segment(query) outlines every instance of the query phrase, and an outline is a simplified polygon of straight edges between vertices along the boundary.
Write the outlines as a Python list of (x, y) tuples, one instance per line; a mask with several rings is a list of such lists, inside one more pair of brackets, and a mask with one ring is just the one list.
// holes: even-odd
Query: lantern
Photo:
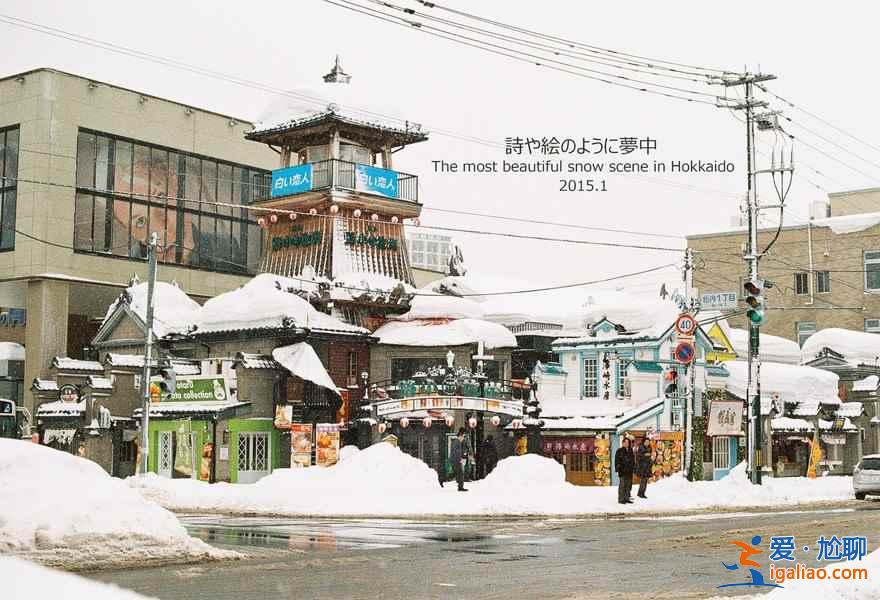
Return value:
[(360, 218), (362, 213), (363, 212), (359, 209), (355, 209), (353, 213), (353, 216), (356, 218)]
[(451, 415), (446, 415), (445, 419), (445, 423), (447, 427), (452, 427), (454, 424), (455, 418)]
[(379, 220), (379, 215), (375, 213), (374, 212), (371, 216), (371, 220), (375, 222)]
[(412, 224), (417, 227), (420, 226), (420, 220), (419, 218), (415, 218), (414, 220), (413, 218)]
[(388, 425), (384, 422), (380, 422), (378, 425), (378, 430), (380, 434), (383, 434), (386, 430)]
[(289, 219), (292, 221), (296, 220), (297, 216), (297, 214), (295, 213), (289, 213)]
[(402, 428), (407, 428), (409, 424), (409, 419), (406, 417), (402, 417), (404, 418), (401, 418), (399, 423)]
[(277, 215), (273, 213), (273, 214), (270, 215), (269, 219), (272, 224), (277, 223), (278, 219)]
[(316, 208), (312, 208), (309, 210), (309, 214), (313, 216), (318, 214), (316, 213), (318, 212)]
[(334, 204), (335, 205), (331, 205), (330, 209), (329, 209), (332, 214), (337, 214), (339, 211), (339, 206)]
[(399, 222), (399, 218), (396, 216), (392, 216), (391, 221), (393, 224), (397, 224)]
[(497, 427), (500, 425), (501, 421), (500, 417), (497, 415), (493, 415), (490, 420), (491, 424), (495, 427)]
[(471, 416), (468, 420), (468, 424), (471, 429), (478, 427), (477, 426), (477, 421), (476, 417)]
[(431, 427), (432, 423), (432, 417), (428, 416), (424, 418), (422, 422), (424, 427), (427, 428)]
[(522, 427), (522, 420), (520, 419), (514, 419), (511, 423), (511, 427), (514, 429), (521, 429)]
[(260, 227), (263, 228), (266, 226), (266, 219), (263, 217), (259, 217), (261, 218), (258, 218), (257, 222)]

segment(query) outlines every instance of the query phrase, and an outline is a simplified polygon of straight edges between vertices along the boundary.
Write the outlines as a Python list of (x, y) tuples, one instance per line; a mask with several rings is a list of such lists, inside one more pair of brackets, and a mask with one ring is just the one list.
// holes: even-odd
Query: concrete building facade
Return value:
[[(832, 327), (880, 333), (880, 190), (871, 189), (830, 194), (830, 216), (811, 219), (806, 223), (784, 226), (769, 252), (760, 259), (759, 275), (773, 284), (765, 293), (768, 308), (761, 332), (797, 341), (801, 345), (814, 331)], [(695, 251), (694, 285), (701, 293), (735, 291), (742, 299), (746, 268), (742, 256), (747, 239), (746, 229), (741, 227), (729, 231), (688, 236), (688, 246)], [(757, 241), (760, 249), (766, 248), (777, 232), (777, 227), (760, 228)], [(740, 315), (728, 319), (733, 327), (746, 327), (745, 317)]]
[[(55, 70), (41, 69), (0, 78), (0, 247), (0, 316), (0, 341), (22, 341), (26, 347), (25, 382), (46, 373), (54, 356), (82, 357), (108, 307), (134, 275), (146, 279), (146, 244), (151, 233), (159, 234), (159, 279), (176, 281), (185, 292), (197, 298), (210, 297), (241, 285), (259, 264), (263, 234), (245, 211), (227, 205), (248, 204), (268, 186), (268, 170), (277, 164), (277, 156), (265, 145), (245, 140), (244, 134), (254, 127), (246, 121)], [(34, 400), (29, 392), (24, 403), (32, 409)]]

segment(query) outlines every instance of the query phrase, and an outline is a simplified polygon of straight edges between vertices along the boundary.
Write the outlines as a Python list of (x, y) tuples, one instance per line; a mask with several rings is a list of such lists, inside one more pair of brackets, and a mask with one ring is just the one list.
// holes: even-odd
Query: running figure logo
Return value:
[(740, 548), (738, 563), (730, 564), (721, 562), (725, 569), (729, 571), (736, 571), (741, 568), (748, 568), (750, 580), (740, 583), (732, 583), (719, 585), (718, 588), (743, 586), (764, 587), (775, 587), (780, 588), (784, 586), (773, 583), (766, 583), (762, 574), (759, 570), (761, 565), (750, 557), (764, 552), (756, 547), (762, 540), (761, 536), (756, 535), (751, 540), (751, 544), (739, 540), (735, 540), (730, 543)]

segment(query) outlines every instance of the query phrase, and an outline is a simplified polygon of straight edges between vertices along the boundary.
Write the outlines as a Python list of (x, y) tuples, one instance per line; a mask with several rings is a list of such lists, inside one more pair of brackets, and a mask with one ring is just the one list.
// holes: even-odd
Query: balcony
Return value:
[(271, 198), (277, 198), (291, 196), (309, 192), (327, 189), (340, 189), (413, 203), (418, 203), (418, 180), (417, 176), (373, 166), (336, 159), (330, 159), (311, 163), (306, 163), (273, 171), (272, 175)]

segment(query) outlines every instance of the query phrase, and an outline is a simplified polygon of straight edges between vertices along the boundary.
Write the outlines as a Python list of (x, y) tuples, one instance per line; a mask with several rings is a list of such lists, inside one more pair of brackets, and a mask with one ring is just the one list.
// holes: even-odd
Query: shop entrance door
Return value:
[(173, 451), (173, 431), (159, 431), (158, 437), (157, 474), (162, 477), (172, 478), (174, 452)]
[(238, 432), (237, 483), (252, 483), (269, 474), (270, 470), (270, 438), (268, 432)]

